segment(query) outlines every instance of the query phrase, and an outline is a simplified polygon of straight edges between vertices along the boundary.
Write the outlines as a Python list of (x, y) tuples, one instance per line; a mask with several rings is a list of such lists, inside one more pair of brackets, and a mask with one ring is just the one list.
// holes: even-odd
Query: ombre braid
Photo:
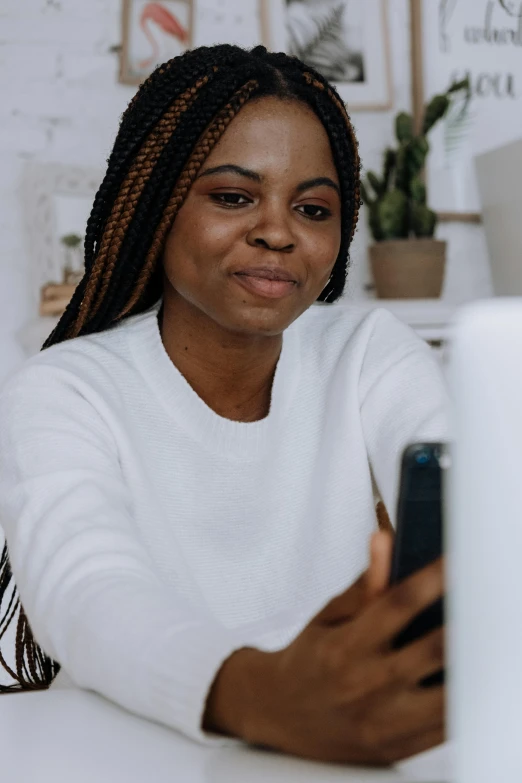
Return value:
[[(153, 130), (134, 161), (125, 180), (122, 185), (106, 224), (103, 236), (92, 272), (90, 283), (80, 309), (80, 317), (77, 324), (78, 331), (80, 331), (88, 315), (94, 316), (105, 297), (111, 275), (116, 264), (127, 229), (131, 222), (144, 187), (151, 175), (165, 146), (172, 136), (182, 114), (187, 111), (201, 87), (209, 78), (197, 81), (194, 87), (186, 91), (174, 102)], [(93, 300), (98, 280), (105, 268), (107, 262), (105, 279), (94, 305)]]
[[(272, 96), (305, 103), (317, 114), (328, 134), (341, 186), (341, 246), (332, 274), (318, 300), (331, 303), (342, 295), (346, 280), (350, 245), (357, 225), (360, 203), (360, 163), (355, 133), (343, 103), (335, 89), (318, 72), (298, 60), (283, 53), (270, 53), (261, 45), (250, 51), (229, 45), (195, 48), (157, 68), (139, 89), (122, 116), (119, 131), (108, 161), (107, 172), (97, 193), (87, 225), (85, 241), (85, 273), (61, 319), (44, 344), (43, 349), (75, 337), (109, 329), (122, 319), (143, 311), (156, 302), (162, 294), (161, 260), (165, 243), (199, 171), (228, 126), (249, 100)], [(7, 547), (0, 556), (0, 644), (9, 627), (16, 623), (16, 645), (14, 669), (0, 653), (0, 664), (15, 682), (12, 686), (0, 686), (0, 691), (48, 688), (60, 666), (47, 657), (33, 637), (12, 577)]]

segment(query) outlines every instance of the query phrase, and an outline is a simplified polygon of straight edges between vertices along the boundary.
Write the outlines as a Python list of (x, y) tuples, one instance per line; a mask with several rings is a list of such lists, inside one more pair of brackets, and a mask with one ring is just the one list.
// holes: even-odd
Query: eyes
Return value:
[[(213, 193), (209, 194), (212, 201), (219, 204), (225, 208), (232, 209), (240, 209), (252, 203), (252, 199), (240, 193), (234, 192), (224, 192), (220, 193)], [(295, 208), (299, 213), (308, 218), (316, 221), (325, 220), (333, 215), (332, 211), (326, 207), (315, 204), (300, 204)]]

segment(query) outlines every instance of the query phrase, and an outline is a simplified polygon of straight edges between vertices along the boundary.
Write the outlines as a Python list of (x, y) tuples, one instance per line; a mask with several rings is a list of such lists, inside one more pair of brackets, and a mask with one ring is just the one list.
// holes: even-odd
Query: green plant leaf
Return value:
[(62, 236), (60, 240), (63, 245), (70, 248), (75, 248), (79, 246), (82, 242), (82, 238), (76, 234), (72, 233), (67, 235)]
[(361, 193), (362, 199), (364, 204), (371, 206), (374, 202), (375, 204), (375, 199), (371, 198), (367, 189), (364, 182), (362, 180), (360, 184), (361, 189)]
[(392, 177), (393, 172), (396, 165), (397, 159), (397, 154), (395, 150), (390, 148), (386, 149), (384, 154), (383, 173), (383, 188), (386, 192), (389, 188)]
[(418, 204), (425, 205), (427, 198), (427, 190), (425, 184), (419, 176), (413, 178), (411, 182), (410, 187), (411, 198), (413, 202)]
[(374, 172), (370, 170), (367, 174), (368, 181), (375, 192), (378, 196), (383, 194), (384, 190), (383, 183), (379, 178)]
[(415, 236), (419, 238), (428, 237), (433, 237), (434, 235), (437, 223), (437, 217), (436, 213), (429, 209), (426, 205), (413, 203), (411, 207), (410, 216), (410, 222), (411, 228)]
[(425, 164), (430, 148), (429, 143), (425, 136), (417, 136), (407, 145), (407, 152), (408, 170), (410, 182), (412, 178), (417, 176), (422, 170)]
[(397, 151), (395, 173), (395, 187), (406, 193), (408, 190), (409, 181), (408, 162), (408, 151), (406, 145), (402, 145)]
[(464, 91), (470, 96), (472, 91), (471, 88), (471, 83), (469, 75), (466, 78), (460, 81), (452, 83), (452, 84), (448, 89), (448, 94), (452, 94), (457, 92)]
[(437, 95), (431, 100), (426, 108), (422, 129), (422, 134), (426, 136), (436, 123), (444, 117), (450, 105), (450, 98), (445, 94), (443, 95)]
[(370, 210), (370, 226), (373, 236), (376, 241), (381, 241), (390, 239), (407, 238), (408, 234), (408, 198), (402, 191), (395, 189), (385, 194), (374, 203)]
[(411, 115), (405, 112), (401, 112), (396, 116), (395, 128), (397, 140), (401, 143), (409, 142), (413, 137), (414, 132), (413, 129), (413, 119)]

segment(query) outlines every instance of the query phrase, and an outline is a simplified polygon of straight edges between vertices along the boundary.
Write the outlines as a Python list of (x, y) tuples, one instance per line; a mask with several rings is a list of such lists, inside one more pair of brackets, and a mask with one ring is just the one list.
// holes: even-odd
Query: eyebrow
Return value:
[(234, 164), (225, 164), (219, 166), (207, 169), (200, 174), (198, 178), (209, 176), (218, 173), (234, 173), (259, 183), (262, 181), (262, 177), (258, 173), (241, 167)]
[(302, 192), (314, 187), (323, 186), (327, 186), (335, 190), (340, 197), (341, 195), (340, 188), (333, 180), (328, 177), (319, 177), (304, 182), (300, 184), (297, 188), (298, 192)]
[[(209, 176), (219, 173), (234, 173), (258, 183), (262, 183), (262, 176), (256, 172), (239, 166), (234, 164), (226, 164), (207, 169), (200, 174), (198, 178)], [(301, 193), (314, 187), (325, 186), (332, 188), (341, 197), (340, 187), (329, 177), (317, 177), (301, 183), (297, 186), (297, 191)]]

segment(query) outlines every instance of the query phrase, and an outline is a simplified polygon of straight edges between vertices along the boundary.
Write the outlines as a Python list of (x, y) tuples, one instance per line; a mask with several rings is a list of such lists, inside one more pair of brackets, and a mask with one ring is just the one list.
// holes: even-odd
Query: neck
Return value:
[(171, 360), (201, 399), (220, 416), (236, 421), (255, 421), (266, 417), (269, 412), (273, 380), (282, 345), (282, 335), (266, 336), (233, 333), (227, 330), (178, 295), (165, 293), (160, 321), (160, 332), (165, 349)]

